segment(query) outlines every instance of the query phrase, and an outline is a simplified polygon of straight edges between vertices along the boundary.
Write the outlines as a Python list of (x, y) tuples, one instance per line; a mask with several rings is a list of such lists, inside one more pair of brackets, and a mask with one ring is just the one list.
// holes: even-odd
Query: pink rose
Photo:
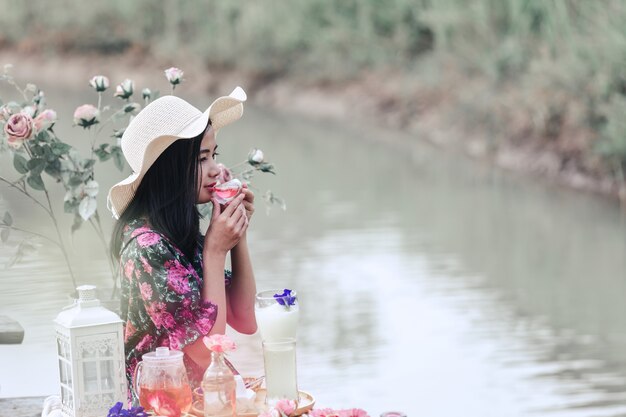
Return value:
[(175, 327), (176, 326), (176, 322), (173, 316), (168, 312), (164, 312), (161, 316), (161, 322), (163, 326), (167, 329), (171, 329)]
[(276, 403), (275, 408), (285, 415), (288, 416), (295, 411), (296, 407), (295, 401), (292, 400), (282, 399)]
[(132, 231), (131, 236), (132, 237), (136, 237), (136, 236), (145, 232), (150, 232), (153, 230), (147, 227), (143, 226)]
[(8, 145), (14, 148), (19, 148), (23, 142), (31, 138), (34, 127), (34, 123), (32, 117), (24, 113), (18, 113), (10, 116), (4, 127), (4, 131), (8, 137)]
[(146, 258), (142, 257), (140, 257), (140, 260), (144, 269), (146, 273), (151, 274), (152, 272), (152, 267)]
[(143, 247), (151, 246), (159, 242), (161, 238), (159, 237), (161, 236), (156, 233), (145, 233), (138, 236), (137, 239), (138, 244)]
[(40, 131), (51, 128), (57, 120), (57, 113), (51, 109), (47, 109), (34, 118), (34, 124), (36, 131)]
[(0, 120), (5, 121), (9, 119), (13, 113), (10, 107), (6, 105), (0, 107)]
[(220, 170), (220, 172), (217, 179), (219, 183), (223, 184), (224, 183), (230, 181), (232, 178), (232, 174), (230, 170), (224, 165), (222, 163), (218, 163), (217, 165)]
[(221, 334), (212, 334), (214, 335), (204, 337), (203, 341), (209, 350), (222, 353), (232, 351), (236, 349), (236, 344), (228, 336)]
[(137, 351), (143, 351), (149, 348), (151, 343), (153, 342), (153, 338), (150, 334), (146, 334), (136, 346)]
[(80, 106), (75, 110), (73, 117), (74, 117), (74, 123), (84, 128), (87, 128), (98, 123), (100, 118), (100, 112), (95, 106), (88, 104)]
[(127, 321), (124, 331), (124, 338), (125, 344), (129, 339), (136, 331), (135, 327), (133, 325), (130, 321)]
[(165, 70), (165, 75), (168, 81), (174, 86), (181, 83), (183, 80), (183, 76), (184, 72), (178, 68), (174, 67), (172, 67)]
[(124, 265), (124, 274), (128, 280), (132, 279), (132, 277), (134, 270), (134, 264), (132, 260), (130, 258)]
[(190, 288), (188, 279), (188, 275), (192, 274), (192, 271), (186, 268), (179, 262), (174, 260), (171, 260), (166, 262), (164, 266), (167, 270), (168, 278), (167, 286), (176, 292), (176, 293), (181, 294), (185, 294), (189, 292)]
[(197, 320), (196, 325), (199, 331), (203, 334), (207, 334), (213, 327), (215, 323), (213, 319), (209, 318), (201, 318)]
[(145, 282), (143, 282), (140, 287), (140, 291), (143, 299), (147, 301), (150, 301), (152, 297), (153, 293), (151, 285)]

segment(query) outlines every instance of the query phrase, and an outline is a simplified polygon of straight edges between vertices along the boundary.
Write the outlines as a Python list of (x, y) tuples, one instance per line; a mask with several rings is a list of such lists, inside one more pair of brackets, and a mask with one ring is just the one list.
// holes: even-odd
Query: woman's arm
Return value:
[[(217, 316), (214, 325), (208, 334), (225, 334), (227, 307), (224, 274), (224, 268), (226, 255), (231, 248), (237, 244), (245, 233), (247, 226), (247, 219), (243, 212), (243, 195), (235, 200), (222, 212), (218, 203), (213, 201), (213, 212), (209, 228), (206, 233), (203, 249), (203, 278), (202, 299), (209, 301), (217, 306)], [(202, 367), (206, 367), (210, 362), (210, 352), (203, 343), (202, 338), (201, 338), (186, 346), (183, 350), (192, 360)]]
[(254, 306), (256, 290), (256, 285), (249, 252), (245, 233), (239, 242), (231, 252), (231, 259), (233, 276), (231, 282), (231, 286), (227, 290), (227, 318), (228, 324), (240, 333), (249, 334), (256, 332), (257, 328), (255, 317)]

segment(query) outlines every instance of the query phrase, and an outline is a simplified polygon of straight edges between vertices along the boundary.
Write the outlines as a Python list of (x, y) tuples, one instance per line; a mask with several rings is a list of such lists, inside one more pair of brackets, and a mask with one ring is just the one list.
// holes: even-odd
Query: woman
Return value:
[[(227, 206), (220, 206), (213, 197), (213, 189), (220, 175), (220, 167), (216, 164), (217, 148), (215, 136), (219, 129), (241, 117), (246, 96), (239, 86), (231, 95), (219, 98), (203, 113), (182, 99), (172, 96), (162, 97), (149, 104), (132, 120), (122, 137), (121, 148), (134, 174), (112, 187), (109, 193), (109, 203), (114, 216), (118, 218), (114, 228), (111, 253), (119, 261), (121, 270), (121, 307), (125, 328), (126, 373), (130, 383), (137, 363), (143, 354), (164, 346), (183, 351), (191, 386), (198, 386), (204, 371), (210, 362), (210, 353), (202, 341), (202, 337), (214, 333), (224, 333), (227, 323), (237, 331), (248, 334), (255, 333), (254, 300), (256, 288), (245, 234), (254, 209), (254, 194), (247, 188)], [(204, 236), (199, 233), (199, 214), (195, 204), (212, 202), (213, 209), (209, 227)], [(223, 268), (229, 251), (231, 255), (232, 274)]]

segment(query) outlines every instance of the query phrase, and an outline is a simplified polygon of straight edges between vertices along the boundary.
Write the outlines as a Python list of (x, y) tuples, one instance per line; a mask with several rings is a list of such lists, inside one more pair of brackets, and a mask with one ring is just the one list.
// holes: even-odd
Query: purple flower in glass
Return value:
[(296, 300), (296, 296), (291, 296), (292, 291), (288, 289), (284, 289), (284, 290), (283, 294), (274, 294), (274, 296), (273, 296), (279, 304), (287, 307), (290, 306), (295, 305)]

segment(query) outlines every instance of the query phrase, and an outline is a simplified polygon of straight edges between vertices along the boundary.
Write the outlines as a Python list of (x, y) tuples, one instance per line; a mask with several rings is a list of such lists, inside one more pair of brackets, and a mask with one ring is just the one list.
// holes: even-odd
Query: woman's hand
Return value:
[(247, 186), (247, 184), (243, 183), (242, 193), (244, 196), (243, 204), (245, 208), (246, 215), (249, 222), (255, 210), (254, 205), (254, 198), (255, 198), (254, 194)]
[(215, 252), (225, 254), (233, 248), (239, 241), (244, 234), (248, 226), (248, 219), (246, 215), (246, 209), (243, 202), (246, 194), (242, 193), (223, 209), (216, 200), (212, 200), (213, 210), (209, 227), (205, 236), (204, 247), (204, 251)]

